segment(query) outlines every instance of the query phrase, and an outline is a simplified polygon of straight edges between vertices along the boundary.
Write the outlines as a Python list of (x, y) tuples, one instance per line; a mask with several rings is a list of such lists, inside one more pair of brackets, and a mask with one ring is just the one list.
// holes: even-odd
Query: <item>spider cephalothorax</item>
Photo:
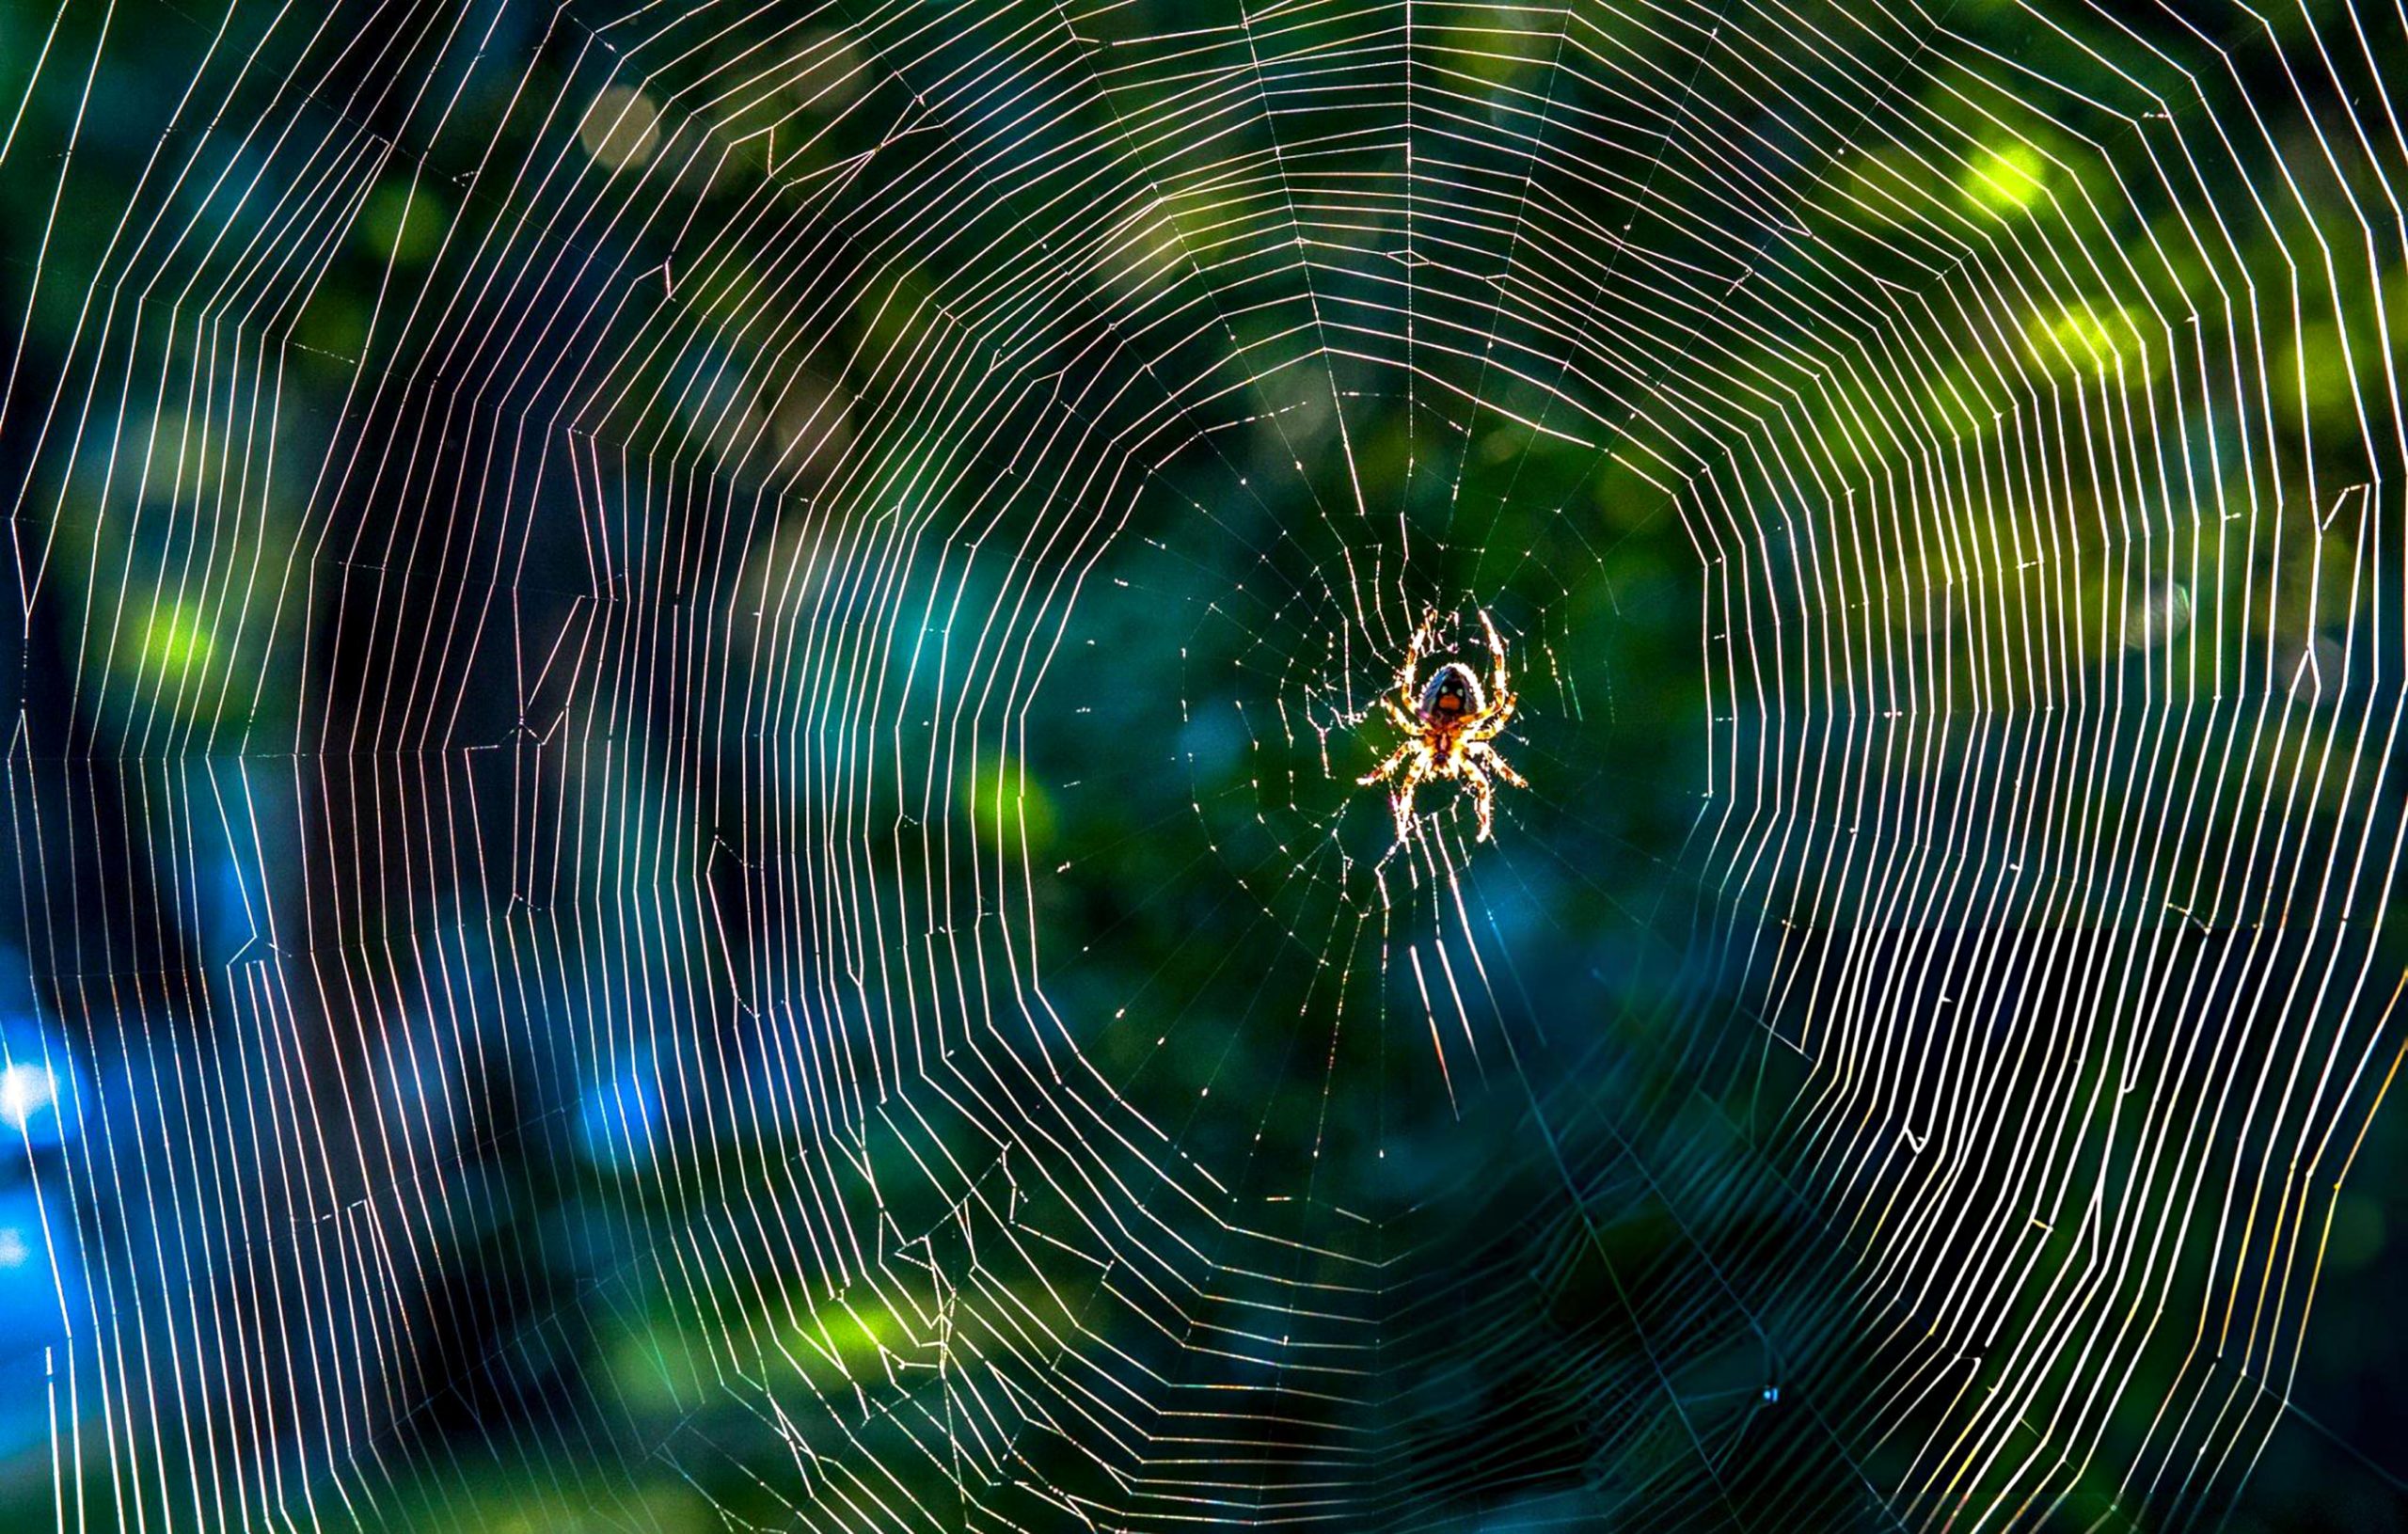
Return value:
[(1414, 795), (1420, 783), (1440, 778), (1465, 782), (1474, 798), (1480, 841), (1489, 841), (1493, 832), (1494, 778), (1526, 789), (1529, 785), (1497, 751), (1493, 743), (1513, 720), (1517, 701), (1509, 685), (1505, 646), (1485, 610), (1480, 614), (1493, 664), (1486, 687), (1469, 667), (1450, 660), (1434, 671), (1424, 685), (1418, 676), (1420, 661), (1437, 643), (1437, 614), (1429, 613), (1414, 636), (1398, 673), (1397, 692), (1381, 696), (1382, 707), (1405, 738), (1380, 766), (1357, 781), (1364, 786), (1388, 782), (1400, 845), (1410, 838), (1414, 824)]

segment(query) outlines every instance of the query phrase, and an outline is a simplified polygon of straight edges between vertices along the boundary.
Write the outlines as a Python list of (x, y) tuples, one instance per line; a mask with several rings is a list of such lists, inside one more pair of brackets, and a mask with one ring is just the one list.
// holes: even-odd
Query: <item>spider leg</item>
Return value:
[(1491, 688), (1492, 694), (1500, 699), (1510, 699), (1511, 695), (1508, 672), (1506, 648), (1487, 610), (1481, 609), (1480, 615), (1493, 664)]
[(1359, 785), (1368, 786), (1394, 776), (1390, 798), (1400, 845), (1410, 839), (1413, 817), (1415, 789), (1431, 776), (1434, 758), (1427, 741), (1418, 734), (1405, 739), (1376, 769), (1356, 780)]
[(1407, 707), (1399, 705), (1396, 700), (1383, 695), (1380, 702), (1394, 724), (1409, 735), (1418, 735), (1422, 732), (1419, 722), (1407, 711)]
[(1356, 780), (1358, 786), (1368, 786), (1389, 778), (1405, 760), (1413, 754), (1420, 742), (1408, 738), (1374, 769)]
[(1471, 742), (1468, 754), (1476, 757), (1481, 766), (1513, 786), (1528, 789), (1529, 785), (1495, 749), (1484, 741)]
[(1431, 756), (1424, 745), (1391, 791), (1391, 806), (1396, 825), (1398, 845), (1402, 846), (1411, 838), (1414, 822), (1414, 801), (1416, 789), (1430, 774)]
[(1405, 660), (1400, 669), (1398, 695), (1408, 716), (1418, 705), (1418, 661), (1436, 645), (1435, 622), (1436, 615), (1434, 609), (1426, 614), (1410, 641)]
[(1486, 842), (1492, 839), (1494, 813), (1494, 785), (1480, 763), (1467, 756), (1463, 765), (1462, 775), (1469, 786), (1474, 798), (1478, 827), (1476, 841)]

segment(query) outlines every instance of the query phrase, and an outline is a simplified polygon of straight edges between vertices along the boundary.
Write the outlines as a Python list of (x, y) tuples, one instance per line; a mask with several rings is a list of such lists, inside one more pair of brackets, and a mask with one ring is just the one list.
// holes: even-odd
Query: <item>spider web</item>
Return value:
[[(2320, 1279), (2395, 1062), (2399, 551), (2403, 223), (2397, 6), (1625, 3), (588, 5), (30, 3), (0, 13), (10, 362), (0, 408), (16, 601), (0, 1114), (22, 1138), (0, 1193), (1, 1500), (60, 1528), (1172, 1529), (1210, 1525), (1419, 1528), (2217, 1527), (2273, 1444), (2310, 1434), (2394, 1492), (2392, 1473), (2293, 1400)], [(1369, 771), (1416, 625), (1484, 676), (1483, 611), (1505, 637), (1520, 704), (1491, 843), (1455, 783), (1424, 784), (1404, 841)]]

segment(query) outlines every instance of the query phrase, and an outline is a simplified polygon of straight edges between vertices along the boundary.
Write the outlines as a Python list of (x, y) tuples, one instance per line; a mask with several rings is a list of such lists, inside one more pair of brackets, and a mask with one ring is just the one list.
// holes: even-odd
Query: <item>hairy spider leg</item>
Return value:
[(1484, 741), (1473, 741), (1468, 744), (1467, 752), (1481, 765), (1510, 784), (1527, 790), (1530, 785), (1495, 749)]
[(1474, 797), (1478, 827), (1476, 840), (1481, 843), (1492, 840), (1494, 811), (1494, 784), (1486, 773), (1477, 765), (1467, 760), (1463, 765), (1462, 776), (1468, 784)]
[(1506, 648), (1487, 611), (1482, 609), (1480, 615), (1492, 658), (1492, 693), (1501, 699), (1510, 695)]
[(1434, 775), (1434, 756), (1426, 743), (1415, 738), (1402, 746), (1379, 773), (1362, 780), (1366, 785), (1386, 775), (1386, 768), (1406, 757), (1411, 757), (1391, 791), (1390, 799), (1400, 845), (1409, 840), (1413, 824), (1413, 806), (1417, 786)]
[(1378, 767), (1356, 780), (1359, 786), (1370, 786), (1390, 777), (1403, 762), (1420, 749), (1420, 742), (1416, 739), (1407, 739)]
[(1399, 672), (1399, 697), (1408, 713), (1418, 707), (1418, 662), (1436, 643), (1435, 623), (1437, 615), (1434, 609), (1427, 612), (1409, 643), (1406, 659)]

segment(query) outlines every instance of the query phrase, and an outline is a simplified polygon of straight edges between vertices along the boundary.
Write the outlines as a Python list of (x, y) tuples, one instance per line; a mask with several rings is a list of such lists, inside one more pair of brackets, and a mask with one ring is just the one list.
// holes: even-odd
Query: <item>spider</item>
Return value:
[(1479, 614), (1492, 659), (1492, 673), (1486, 688), (1469, 667), (1452, 660), (1437, 668), (1423, 686), (1417, 677), (1421, 657), (1438, 645), (1437, 613), (1428, 612), (1413, 638), (1399, 673), (1397, 693), (1381, 695), (1380, 703), (1405, 738), (1377, 768), (1356, 780), (1363, 787), (1388, 781), (1399, 846), (1410, 839), (1414, 823), (1414, 796), (1420, 783), (1451, 778), (1466, 783), (1475, 799), (1479, 842), (1492, 839), (1496, 778), (1526, 790), (1529, 785), (1499, 754), (1493, 743), (1512, 721), (1518, 702), (1509, 684), (1505, 645), (1485, 610)]

